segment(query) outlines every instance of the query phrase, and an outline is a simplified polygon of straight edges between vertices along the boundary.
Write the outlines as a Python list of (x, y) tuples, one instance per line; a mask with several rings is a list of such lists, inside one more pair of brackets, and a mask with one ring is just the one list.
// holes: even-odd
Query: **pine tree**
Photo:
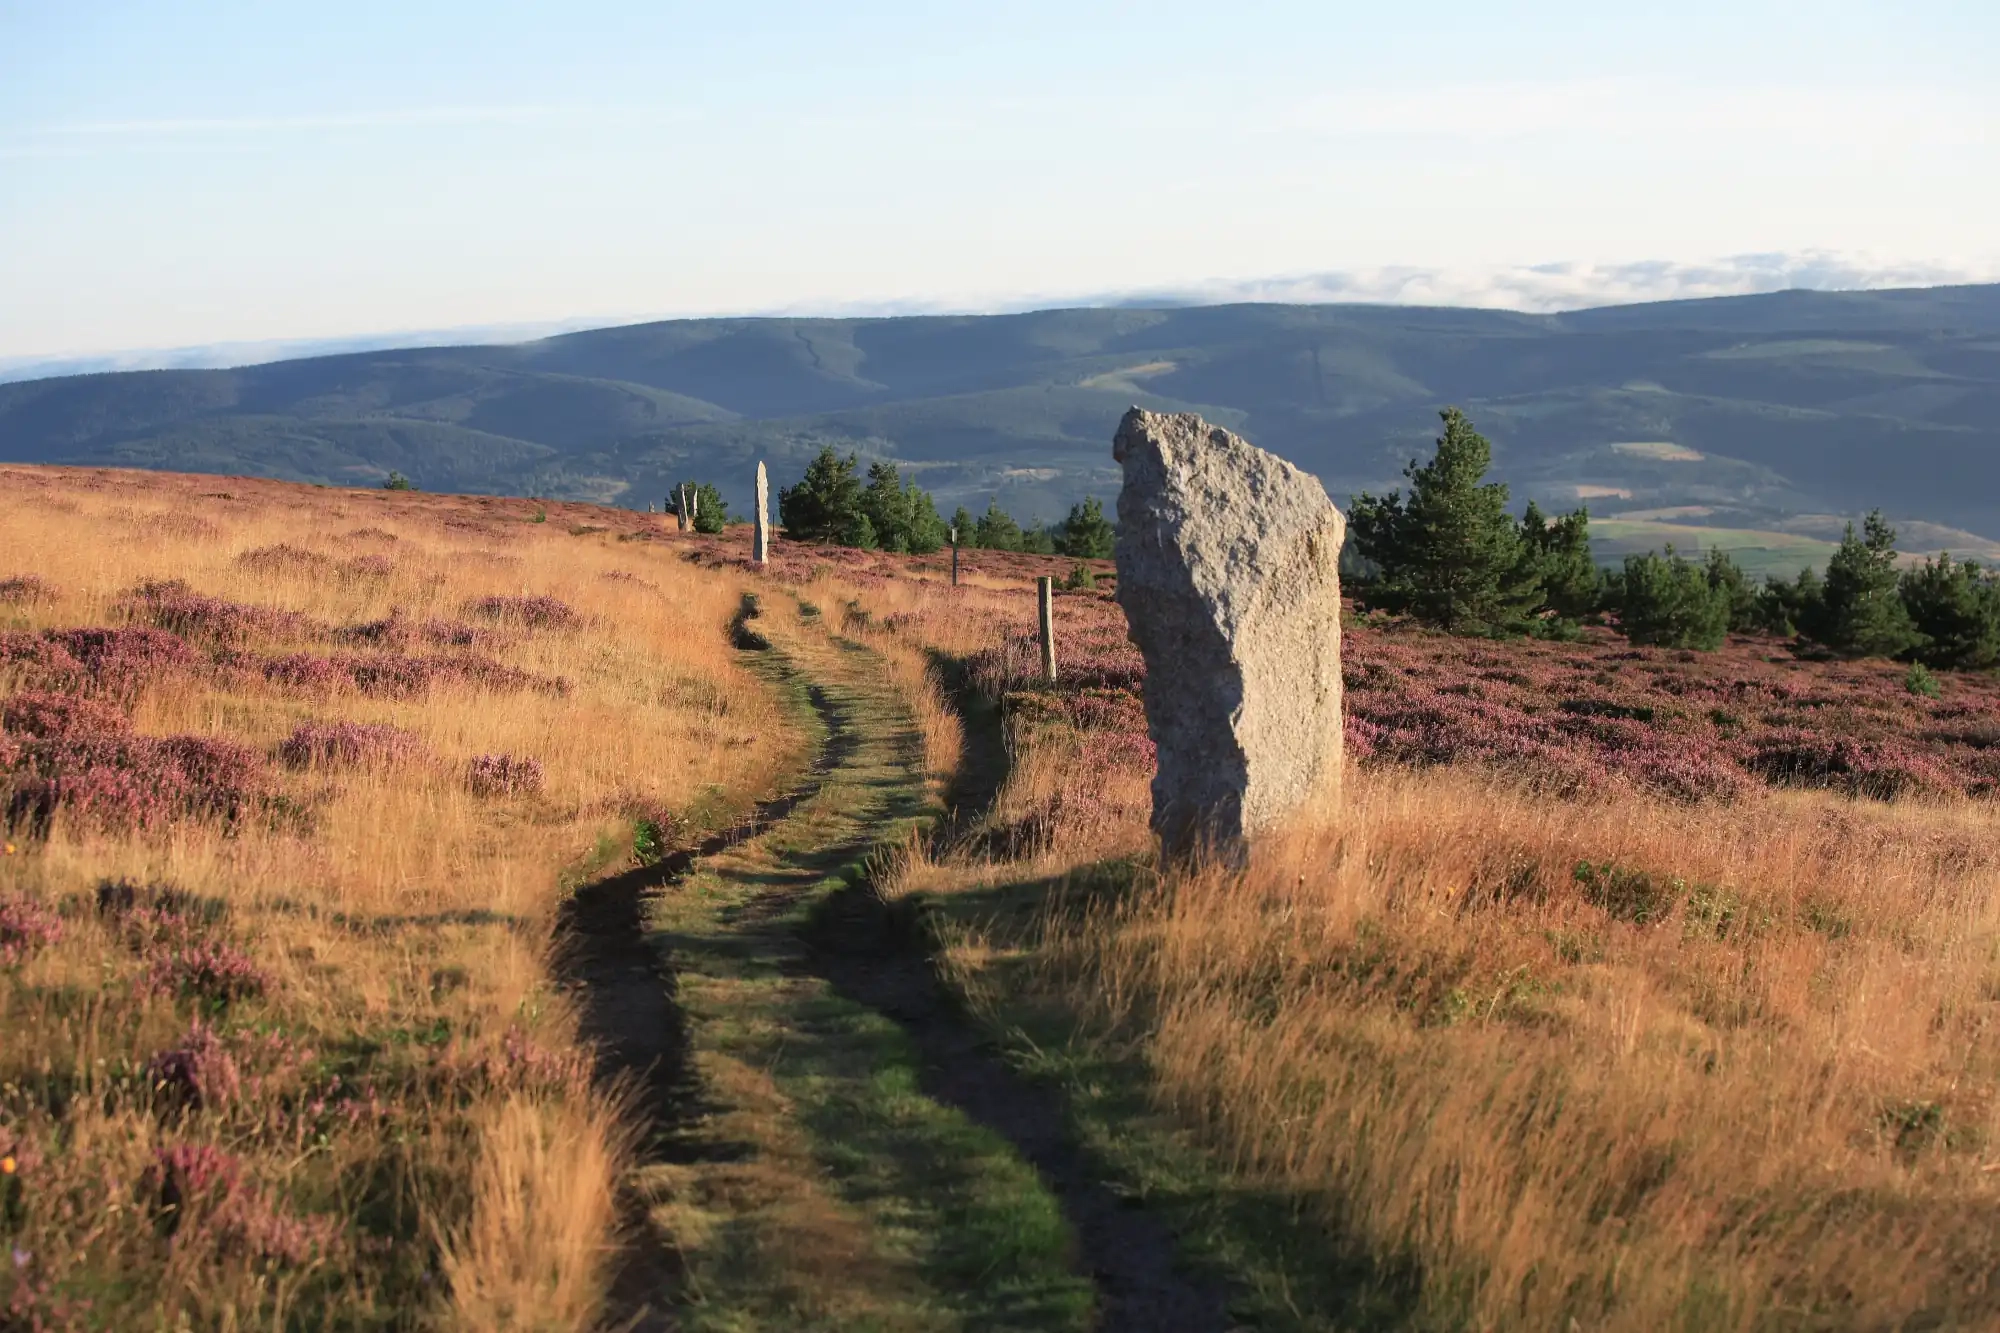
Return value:
[(911, 529), (910, 496), (903, 487), (897, 467), (892, 463), (883, 461), (871, 464), (868, 470), (868, 484), (863, 493), (861, 504), (870, 521), (875, 539), (883, 550), (900, 553), (909, 552)]
[[(780, 519), (788, 540), (854, 545), (860, 544), (849, 539), (863, 532), (856, 519), (867, 520), (862, 503), (862, 487), (856, 475), (859, 460), (852, 454), (842, 461), (831, 448), (822, 448), (797, 486), (781, 489), (779, 500)], [(872, 523), (867, 528), (870, 545), (873, 541)]]
[(1531, 568), (1524, 567), (1519, 530), (1507, 512), (1507, 486), (1482, 481), (1491, 459), (1490, 445), (1459, 409), (1449, 408), (1440, 413), (1445, 426), (1432, 461), (1421, 466), (1413, 459), (1403, 472), (1412, 485), (1406, 501), (1398, 491), (1381, 498), (1364, 493), (1355, 497), (1349, 527), (1361, 555), (1380, 569), (1380, 577), (1364, 591), (1368, 603), (1452, 630), (1513, 628), (1542, 598)]
[(1760, 620), (1758, 593), (1751, 586), (1745, 573), (1723, 549), (1710, 548), (1704, 571), (1710, 586), (1723, 594), (1729, 607), (1728, 628), (1735, 633), (1758, 628)]
[(956, 540), (963, 546), (976, 546), (976, 522), (968, 510), (961, 505), (956, 510), (950, 522), (950, 528), (956, 532)]
[(1928, 667), (1980, 670), (2000, 663), (2000, 583), (1974, 561), (1954, 562), (1947, 553), (1901, 575), (1898, 593), (1920, 639), (1909, 654)]
[(1793, 582), (1770, 576), (1756, 595), (1754, 618), (1756, 627), (1777, 635), (1788, 637), (1800, 634), (1800, 626), (1820, 615), (1824, 596), (1824, 585), (1818, 573), (1810, 567), (1805, 567)]
[(1112, 557), (1115, 540), (1115, 527), (1105, 516), (1100, 502), (1094, 497), (1088, 497), (1080, 505), (1074, 505), (1060, 527), (1055, 542), (1058, 553), (1081, 559), (1108, 559)]
[(727, 506), (718, 488), (713, 484), (688, 481), (674, 488), (668, 507), (669, 512), (675, 512), (684, 489), (695, 497), (693, 508), (693, 527), (697, 532), (713, 534), (722, 532), (729, 521)]
[(989, 502), (989, 509), (975, 524), (973, 544), (983, 549), (1018, 551), (1022, 550), (1022, 532), (1017, 523), (998, 506), (997, 499)]
[(1603, 595), (1603, 576), (1591, 553), (1587, 510), (1580, 509), (1547, 520), (1532, 500), (1524, 513), (1520, 527), (1523, 568), (1520, 575), (1541, 587), (1541, 608), (1564, 620), (1577, 621), (1598, 611)]
[(906, 484), (905, 493), (909, 526), (906, 536), (906, 546), (909, 553), (921, 555), (935, 552), (948, 542), (948, 533), (945, 523), (938, 513), (932, 496), (911, 482)]
[(1895, 547), (1896, 533), (1876, 510), (1866, 516), (1863, 534), (1858, 539), (1850, 522), (1841, 543), (1829, 562), (1818, 606), (1804, 609), (1798, 628), (1807, 640), (1840, 657), (1895, 656), (1914, 646), (1919, 637), (1900, 596)]
[(1728, 591), (1711, 583), (1705, 568), (1678, 555), (1669, 543), (1664, 556), (1650, 552), (1625, 558), (1619, 598), (1619, 625), (1628, 640), (1635, 643), (1708, 650), (1721, 646), (1728, 629), (1730, 605)]

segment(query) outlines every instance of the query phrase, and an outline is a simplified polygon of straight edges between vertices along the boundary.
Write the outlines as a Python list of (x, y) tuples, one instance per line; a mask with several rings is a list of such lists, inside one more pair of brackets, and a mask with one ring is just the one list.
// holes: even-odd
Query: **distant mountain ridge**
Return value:
[(1795, 291), (1534, 315), (1479, 309), (1350, 305), (1060, 309), (1008, 315), (678, 320), (582, 331), (525, 343), (352, 352), (235, 369), (126, 372), (0, 383), (0, 461), (111, 464), (368, 486), (395, 469), (423, 487), (644, 504), (687, 476), (715, 480), (735, 503), (746, 500), (756, 457), (787, 482), (822, 444), (899, 460), (948, 505), (999, 502), (1027, 518), (1055, 517), (1086, 492), (1108, 497), (1118, 484), (1107, 441), (1126, 406), (1198, 411), (1319, 474), (1335, 497), (1396, 484), (1402, 462), (1427, 448), (1439, 406), (1461, 404), (1495, 443), (1496, 475), (1526, 498), (1639, 524), (1809, 533), (1819, 541), (1830, 518), (1874, 507), (1933, 525), (1939, 539), (2000, 538), (2000, 285), (1860, 292)]

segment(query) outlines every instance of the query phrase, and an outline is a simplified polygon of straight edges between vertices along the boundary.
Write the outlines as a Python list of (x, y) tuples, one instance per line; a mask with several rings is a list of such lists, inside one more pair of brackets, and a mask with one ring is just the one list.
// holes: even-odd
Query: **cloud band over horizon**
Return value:
[(1867, 256), (1816, 251), (1738, 255), (1700, 261), (1647, 260), (1610, 263), (1578, 261), (1506, 266), (1392, 266), (1251, 278), (1199, 280), (1150, 288), (1085, 294), (1050, 293), (980, 300), (862, 301), (731, 310), (624, 312), (419, 330), (369, 331), (164, 348), (87, 351), (0, 358), (0, 382), (107, 371), (224, 368), (311, 356), (425, 346), (523, 342), (573, 331), (660, 320), (732, 317), (861, 318), (924, 315), (1017, 313), (1037, 309), (1134, 305), (1195, 306), (1239, 303), (1356, 304), (1483, 308), (1544, 315), (1602, 306), (1751, 295), (1786, 290), (1855, 291), (2000, 282), (2000, 259), (1889, 261)]

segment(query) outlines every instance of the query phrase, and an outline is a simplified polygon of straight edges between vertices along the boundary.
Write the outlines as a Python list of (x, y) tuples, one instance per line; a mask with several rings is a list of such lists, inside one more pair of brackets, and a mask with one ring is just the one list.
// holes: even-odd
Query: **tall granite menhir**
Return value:
[(1117, 594), (1147, 667), (1143, 702), (1158, 755), (1151, 824), (1170, 854), (1206, 847), (1233, 859), (1250, 835), (1338, 788), (1343, 759), (1338, 560), (1346, 523), (1315, 477), (1192, 414), (1158, 414), (1134, 408), (1122, 419), (1113, 453), (1123, 467), (1116, 542)]
[(770, 538), (770, 527), (768, 513), (768, 475), (765, 462), (758, 460), (755, 479), (755, 500), (753, 536), (753, 562), (760, 565), (767, 563)]

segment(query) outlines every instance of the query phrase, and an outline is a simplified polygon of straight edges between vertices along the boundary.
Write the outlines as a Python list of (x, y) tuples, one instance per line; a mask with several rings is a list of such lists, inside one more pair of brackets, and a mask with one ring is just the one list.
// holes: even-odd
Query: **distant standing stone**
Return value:
[(755, 563), (762, 564), (767, 562), (770, 536), (768, 513), (768, 476), (765, 463), (759, 459), (756, 472), (753, 541), (753, 559)]
[(1312, 475), (1193, 414), (1157, 414), (1134, 408), (1124, 417), (1114, 441), (1114, 458), (1124, 466), (1116, 535), (1117, 596), (1148, 668), (1143, 701), (1158, 756), (1151, 824), (1170, 853), (1183, 853), (1205, 844), (1234, 858), (1247, 837), (1339, 786), (1344, 751), (1338, 565), (1345, 521)]

